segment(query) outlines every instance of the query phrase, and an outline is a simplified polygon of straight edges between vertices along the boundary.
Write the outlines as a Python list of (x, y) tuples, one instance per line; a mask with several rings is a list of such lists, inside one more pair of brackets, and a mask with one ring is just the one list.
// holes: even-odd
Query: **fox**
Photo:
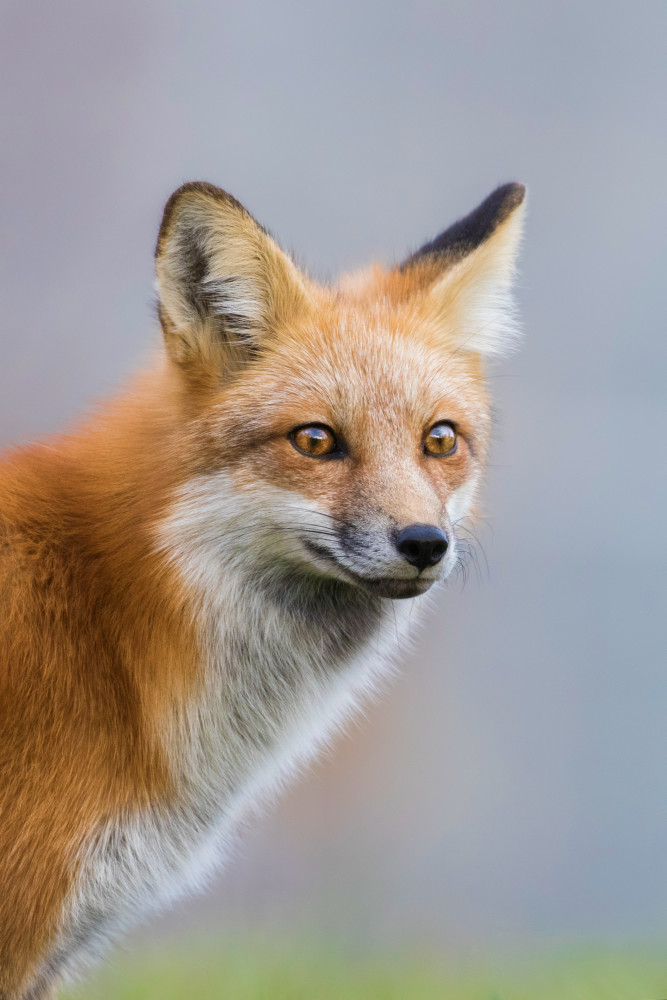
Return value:
[(500, 186), (475, 209), (394, 267), (376, 265), (328, 286), (312, 279), (235, 198), (208, 182), (190, 182), (175, 190), (164, 210), (154, 258), (161, 343), (150, 365), (72, 431), (6, 452), (0, 467), (0, 1000), (53, 998), (131, 928), (207, 882), (227, 859), (249, 818), (306, 766), (388, 677), (424, 595), (450, 576), (462, 557), (461, 521), (476, 515), (492, 429), (488, 363), (513, 347), (518, 333), (512, 291), (525, 207), (525, 188), (516, 182)]

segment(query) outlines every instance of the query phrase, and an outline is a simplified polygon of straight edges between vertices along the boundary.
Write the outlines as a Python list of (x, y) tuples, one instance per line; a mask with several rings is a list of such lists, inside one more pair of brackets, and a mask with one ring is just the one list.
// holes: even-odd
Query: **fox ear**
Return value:
[(159, 300), (159, 313), (168, 353), (182, 367), (217, 381), (224, 373), (242, 366), (256, 353), (275, 327), (306, 311), (309, 301), (305, 280), (291, 260), (237, 200), (212, 184), (197, 182), (184, 185), (175, 192), (166, 204), (156, 247), (156, 271)]
[(517, 335), (511, 291), (523, 222), (525, 190), (522, 184), (512, 183), (498, 188), (471, 213), (454, 224), (407, 259), (398, 270), (403, 274), (410, 275), (425, 299), (426, 308), (442, 326), (448, 341), (461, 348), (487, 356), (497, 356), (507, 353), (513, 346)]

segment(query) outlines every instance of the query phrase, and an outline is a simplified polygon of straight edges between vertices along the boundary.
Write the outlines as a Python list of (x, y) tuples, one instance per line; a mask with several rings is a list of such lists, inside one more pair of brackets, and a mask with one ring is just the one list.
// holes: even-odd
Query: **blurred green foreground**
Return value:
[(434, 961), (396, 958), (354, 960), (310, 947), (279, 952), (275, 945), (230, 947), (228, 941), (224, 948), (217, 944), (144, 951), (140, 956), (116, 957), (82, 987), (67, 996), (69, 1000), (161, 1000), (340, 1000), (550, 1000), (585, 1000), (602, 997), (611, 1000), (661, 1000), (667, 997), (667, 960), (656, 953), (579, 951), (539, 959), (470, 960), (440, 964)]

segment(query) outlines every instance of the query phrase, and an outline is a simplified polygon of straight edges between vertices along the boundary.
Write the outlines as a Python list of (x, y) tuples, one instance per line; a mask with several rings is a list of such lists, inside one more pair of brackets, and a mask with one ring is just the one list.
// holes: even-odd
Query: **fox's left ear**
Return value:
[(209, 183), (195, 182), (183, 185), (171, 196), (165, 208), (156, 249), (156, 272), (159, 300), (159, 314), (168, 355), (186, 372), (215, 386), (226, 376), (249, 362), (278, 328), (303, 314), (311, 307), (307, 281), (288, 256), (235, 198)]
[(463, 349), (489, 356), (502, 355), (513, 347), (516, 337), (511, 291), (525, 208), (525, 186), (511, 182), (498, 188), (473, 211), (410, 256), (398, 269), (419, 291), (426, 309), (442, 327), (448, 342)]

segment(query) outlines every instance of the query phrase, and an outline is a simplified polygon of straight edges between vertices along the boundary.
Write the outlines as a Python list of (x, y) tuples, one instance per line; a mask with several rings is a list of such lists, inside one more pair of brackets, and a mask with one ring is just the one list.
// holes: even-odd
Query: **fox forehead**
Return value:
[(431, 421), (450, 420), (473, 439), (485, 436), (488, 422), (488, 400), (481, 366), (475, 355), (462, 353), (440, 341), (430, 340), (428, 322), (413, 310), (350, 307), (339, 303), (297, 330), (278, 331), (253, 364), (216, 396), (211, 416), (234, 431), (240, 443), (274, 434), (283, 435), (298, 424), (321, 422), (352, 439), (359, 449), (376, 434), (385, 440), (389, 427), (399, 438), (422, 432)]

